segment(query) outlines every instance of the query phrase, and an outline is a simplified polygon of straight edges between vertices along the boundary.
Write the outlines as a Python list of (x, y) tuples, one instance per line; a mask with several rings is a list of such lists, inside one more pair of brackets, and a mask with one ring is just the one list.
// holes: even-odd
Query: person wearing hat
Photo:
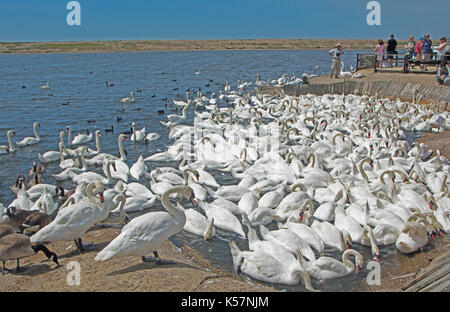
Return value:
[(328, 54), (333, 58), (331, 67), (330, 78), (334, 77), (333, 76), (334, 74), (335, 78), (339, 78), (341, 63), (341, 57), (344, 53), (341, 47), (341, 43), (337, 43), (335, 48), (330, 50)]

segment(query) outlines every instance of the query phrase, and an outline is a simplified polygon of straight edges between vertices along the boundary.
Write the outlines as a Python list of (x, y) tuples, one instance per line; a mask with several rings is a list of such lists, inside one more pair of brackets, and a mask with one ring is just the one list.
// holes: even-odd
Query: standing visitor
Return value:
[(335, 78), (339, 78), (341, 63), (341, 57), (344, 53), (341, 47), (341, 43), (337, 43), (335, 48), (330, 50), (328, 54), (333, 58), (331, 67), (330, 78), (334, 77), (333, 76), (334, 74)]
[[(405, 47), (407, 50), (406, 55), (407, 53), (408, 58), (411, 60), (415, 58), (415, 47), (416, 43), (414, 40), (414, 36), (410, 36), (409, 39), (406, 44)], [(414, 63), (411, 63), (411, 68), (414, 68)]]
[(437, 59), (443, 61), (445, 61), (446, 60), (445, 55), (446, 53), (450, 53), (450, 45), (448, 45), (446, 37), (442, 37), (441, 39), (440, 37), (440, 44), (437, 48)]
[[(422, 52), (424, 37), (421, 37), (417, 43), (415, 47), (415, 52), (416, 56), (415, 60), (422, 61)], [(422, 67), (424, 66), (420, 65), (421, 68), (424, 68)]]
[(397, 46), (397, 42), (394, 38), (394, 34), (392, 34), (391, 33), (390, 38), (387, 42), (386, 53), (387, 53), (388, 65), (389, 68), (392, 68), (392, 61), (393, 63), (394, 54), (397, 54), (396, 48)]
[(379, 39), (381, 40), (378, 40), (378, 43), (374, 50), (374, 52), (376, 55), (376, 67), (381, 68), (381, 64), (383, 60), (384, 55), (385, 47), (383, 40)]
[[(424, 61), (428, 61), (431, 60), (431, 56), (433, 52), (432, 49), (432, 41), (429, 39), (431, 35), (427, 34), (424, 37), (422, 52)], [(427, 64), (425, 64), (425, 69), (427, 72)]]

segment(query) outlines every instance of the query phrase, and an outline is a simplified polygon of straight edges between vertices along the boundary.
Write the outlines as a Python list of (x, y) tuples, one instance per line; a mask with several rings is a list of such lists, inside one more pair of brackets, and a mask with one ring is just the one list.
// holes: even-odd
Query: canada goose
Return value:
[(0, 261), (3, 261), (3, 274), (6, 274), (7, 270), (5, 264), (6, 260), (17, 260), (17, 264), (15, 272), (20, 272), (19, 260), (22, 258), (34, 255), (39, 251), (42, 251), (49, 258), (53, 257), (52, 259), (59, 267), (58, 257), (55, 253), (48, 250), (48, 248), (41, 244), (36, 245), (32, 246), (30, 239), (26, 236), (22, 234), (11, 233), (14, 229), (6, 225), (0, 225), (0, 233), (5, 236), (0, 237)]
[(7, 208), (5, 213), (0, 218), (0, 224), (8, 225), (15, 229), (20, 229), (20, 226), (24, 223), (26, 219), (33, 211), (25, 210), (11, 206)]
[(26, 229), (33, 227), (38, 226), (36, 233), (38, 231), (50, 223), (52, 220), (51, 216), (49, 214), (39, 211), (33, 211), (32, 213), (28, 215), (23, 223), (19, 228), (23, 234), (23, 230)]
[(33, 164), (33, 166), (29, 171), (29, 176), (33, 176), (36, 173), (41, 174), (45, 171), (45, 167), (44, 165), (40, 163), (38, 165), (35, 161)]

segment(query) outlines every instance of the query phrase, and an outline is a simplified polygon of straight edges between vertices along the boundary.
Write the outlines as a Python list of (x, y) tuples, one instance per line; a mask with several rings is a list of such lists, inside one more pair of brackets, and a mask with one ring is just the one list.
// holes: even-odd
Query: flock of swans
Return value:
[[(123, 225), (121, 233), (96, 255), (95, 261), (104, 261), (116, 257), (137, 256), (146, 262), (164, 263), (156, 251), (165, 240), (183, 230), (208, 240), (216, 237), (227, 241), (236, 272), (264, 282), (288, 285), (303, 283), (308, 290), (315, 291), (311, 279), (330, 280), (362, 270), (366, 259), (352, 247), (356, 244), (369, 248), (374, 260), (381, 261), (384, 246), (393, 245), (404, 254), (422, 250), (430, 241), (450, 231), (450, 203), (447, 180), (449, 163), (437, 150), (434, 156), (421, 144), (406, 141), (407, 133), (448, 127), (448, 113), (415, 104), (364, 95), (328, 95), (276, 96), (242, 92), (251, 85), (240, 81), (236, 92), (227, 84), (219, 99), (202, 95), (173, 103), (183, 107), (182, 115), (167, 115), (167, 122), (160, 121), (167, 129), (171, 145), (164, 151), (145, 157), (141, 155), (135, 163), (129, 165), (123, 145), (125, 140), (137, 144), (157, 140), (161, 135), (137, 129), (133, 122), (131, 133), (118, 135), (119, 157), (101, 152), (100, 131), (95, 131), (96, 151), (87, 147), (94, 135), (80, 134), (72, 139), (70, 126), (60, 133), (59, 150), (37, 155), (42, 164), (58, 162), (60, 171), (52, 174), (55, 182), (71, 181), (75, 189), (66, 190), (56, 184), (27, 183), (22, 174), (11, 188), (18, 196), (7, 206), (0, 205), (2, 212), (0, 223), (17, 231), (34, 226), (39, 227), (26, 243), (37, 246), (56, 241), (73, 241), (81, 251), (91, 246), (82, 243), (82, 236), (96, 224), (117, 220)], [(30, 249), (19, 252), (0, 240), (0, 259), (4, 261), (29, 256)], [(0, 146), (0, 153), (17, 153), (13, 142), (14, 130), (7, 131), (8, 146)], [(26, 138), (15, 144), (21, 147), (41, 142), (37, 130), (39, 123), (33, 125), (35, 137)], [(131, 219), (127, 213), (156, 207), (160, 202), (167, 211), (151, 211)], [(225, 232), (248, 243), (243, 249), (232, 239), (220, 237)], [(235, 182), (222, 186), (215, 178), (225, 174)], [(326, 248), (340, 254), (341, 260), (325, 255)], [(183, 199), (191, 200), (192, 207), (186, 208), (181, 205)], [(194, 111), (194, 122), (187, 117), (190, 109)], [(122, 101), (132, 103), (135, 97), (129, 98)], [(36, 165), (33, 174), (40, 177)], [(0, 234), (7, 238), (11, 230)], [(256, 86), (262, 86), (259, 76)], [(48, 257), (54, 255), (47, 250)]]

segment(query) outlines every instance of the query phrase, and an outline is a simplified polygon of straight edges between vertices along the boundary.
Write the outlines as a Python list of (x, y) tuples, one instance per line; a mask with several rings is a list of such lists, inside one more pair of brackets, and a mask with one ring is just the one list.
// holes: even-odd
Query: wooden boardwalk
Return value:
[[(404, 285), (401, 289), (405, 292), (431, 292), (450, 291), (450, 250), (437, 257), (422, 271), (411, 281)], [(447, 247), (450, 247), (448, 244)]]

